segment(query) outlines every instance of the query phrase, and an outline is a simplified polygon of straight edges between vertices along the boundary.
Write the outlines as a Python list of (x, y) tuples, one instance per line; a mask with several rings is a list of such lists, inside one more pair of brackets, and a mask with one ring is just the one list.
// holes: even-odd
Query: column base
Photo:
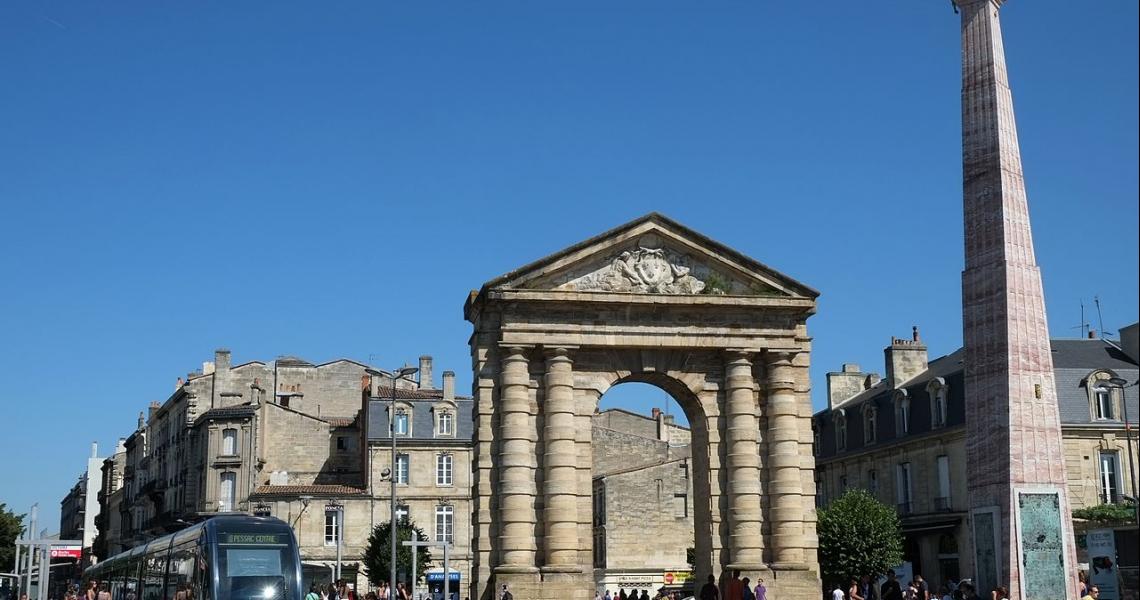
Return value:
[(805, 571), (810, 570), (810, 566), (804, 563), (780, 562), (776, 562), (771, 565), (772, 570), (789, 571)]
[(738, 570), (742, 572), (768, 571), (770, 569), (769, 565), (761, 562), (755, 563), (732, 563), (725, 566), (725, 570), (729, 571)]
[(497, 574), (535, 574), (539, 572), (538, 567), (528, 566), (501, 565), (494, 568), (493, 572)]

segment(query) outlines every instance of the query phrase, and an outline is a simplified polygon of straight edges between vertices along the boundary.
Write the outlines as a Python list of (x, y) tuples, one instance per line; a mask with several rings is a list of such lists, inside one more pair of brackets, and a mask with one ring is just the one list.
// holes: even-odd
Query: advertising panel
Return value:
[(1099, 589), (1099, 600), (1120, 600), (1120, 592), (1117, 579), (1117, 557), (1115, 545), (1114, 531), (1109, 529), (1088, 530), (1087, 537), (1087, 548), (1089, 560), (1088, 567), (1089, 583)]

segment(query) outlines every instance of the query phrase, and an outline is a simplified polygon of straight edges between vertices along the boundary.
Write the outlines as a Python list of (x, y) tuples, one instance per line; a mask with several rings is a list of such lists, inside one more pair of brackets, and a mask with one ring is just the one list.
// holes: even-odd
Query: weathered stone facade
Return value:
[[(851, 364), (829, 375), (831, 405), (812, 418), (816, 434), (817, 498), (822, 506), (850, 488), (863, 488), (899, 511), (905, 536), (904, 559), (913, 563), (914, 572), (937, 584), (975, 575), (973, 536), (969, 528), (969, 481), (979, 471), (970, 465), (966, 450), (968, 409), (962, 350), (930, 361), (924, 370), (896, 386)], [(1140, 375), (1136, 360), (1105, 340), (1055, 340), (1051, 341), (1069, 498), (1074, 508), (1121, 501), (1132, 488), (1123, 414), (1138, 415), (1136, 388), (1107, 388), (1103, 384), (1111, 375), (1134, 382)], [(847, 383), (854, 378), (866, 382), (858, 390), (849, 390)], [(1140, 461), (1137, 446), (1132, 445), (1132, 460)], [(1107, 394), (1107, 400), (1098, 405), (1098, 392)]]
[(699, 578), (737, 568), (754, 577), (763, 574), (779, 595), (815, 595), (818, 591), (810, 427), (808, 316), (814, 312), (817, 292), (660, 215), (651, 214), (493, 280), (469, 297), (464, 313), (475, 329), (470, 341), (475, 375), (475, 596), (487, 600), (502, 583), (512, 586), (515, 596), (540, 600), (592, 597), (592, 416), (602, 393), (625, 380), (652, 383), (674, 396), (692, 426), (694, 504), (696, 573)]

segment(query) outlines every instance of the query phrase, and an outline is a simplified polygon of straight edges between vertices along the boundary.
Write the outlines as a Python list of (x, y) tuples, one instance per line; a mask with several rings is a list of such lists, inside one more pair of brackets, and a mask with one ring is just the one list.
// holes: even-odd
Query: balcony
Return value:
[(934, 500), (934, 507), (935, 511), (944, 512), (952, 510), (952, 505), (950, 497), (936, 497)]

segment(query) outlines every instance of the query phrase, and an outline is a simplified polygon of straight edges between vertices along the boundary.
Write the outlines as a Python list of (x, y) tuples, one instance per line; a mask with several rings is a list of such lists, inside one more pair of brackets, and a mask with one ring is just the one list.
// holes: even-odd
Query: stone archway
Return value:
[(687, 413), (693, 432), (697, 576), (721, 576), (735, 568), (754, 579), (762, 575), (777, 596), (818, 595), (809, 377), (810, 344), (805, 321), (815, 310), (816, 291), (655, 212), (490, 281), (468, 298), (464, 315), (475, 327), (470, 341), (474, 371), (475, 425), (473, 539), (476, 598), (490, 600), (504, 582), (518, 599), (592, 598), (591, 465), (591, 417), (603, 392), (626, 380), (652, 383), (670, 393)]

